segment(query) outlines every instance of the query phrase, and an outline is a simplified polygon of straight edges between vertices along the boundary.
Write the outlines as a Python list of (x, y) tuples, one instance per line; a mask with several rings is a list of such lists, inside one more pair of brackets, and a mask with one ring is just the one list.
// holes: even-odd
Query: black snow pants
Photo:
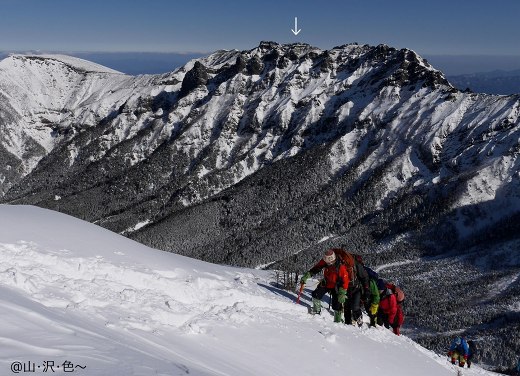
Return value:
[(316, 289), (312, 292), (311, 296), (316, 299), (321, 300), (326, 293), (331, 293), (332, 299), (332, 303), (331, 305), (333, 310), (341, 310), (341, 305), (338, 301), (338, 295), (335, 288), (328, 288), (324, 286), (323, 287), (321, 282)]
[(345, 324), (351, 324), (352, 320), (356, 321), (360, 317), (362, 316), (361, 305), (361, 289), (356, 287), (348, 296), (348, 298), (345, 304), (344, 310)]

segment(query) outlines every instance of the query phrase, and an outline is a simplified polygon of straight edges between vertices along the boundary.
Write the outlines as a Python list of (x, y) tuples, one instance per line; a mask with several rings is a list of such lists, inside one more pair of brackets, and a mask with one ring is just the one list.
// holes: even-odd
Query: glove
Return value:
[(339, 288), (338, 293), (338, 301), (340, 304), (344, 304), (346, 300), (346, 290), (342, 288)]
[(301, 284), (305, 284), (306, 282), (311, 276), (310, 272), (306, 272), (302, 277), (300, 283)]
[(377, 304), (371, 304), (370, 308), (369, 309), (369, 313), (373, 316), (375, 316), (377, 314), (378, 306)]

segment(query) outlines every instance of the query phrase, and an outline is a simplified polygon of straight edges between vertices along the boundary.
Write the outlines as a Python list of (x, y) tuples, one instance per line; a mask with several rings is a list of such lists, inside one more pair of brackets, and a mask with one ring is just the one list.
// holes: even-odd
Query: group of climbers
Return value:
[[(359, 326), (363, 326), (363, 319), (362, 306), (368, 316), (371, 328), (377, 325), (392, 328), (395, 335), (400, 335), (400, 329), (404, 321), (403, 303), (404, 299), (404, 293), (396, 284), (384, 281), (374, 270), (364, 264), (362, 257), (339, 248), (333, 248), (326, 251), (322, 259), (301, 277), (300, 293), (309, 278), (323, 271), (323, 277), (312, 293), (312, 301), (311, 314), (321, 314), (322, 300), (325, 294), (330, 293), (331, 297), (331, 305), (334, 312), (334, 322), (340, 322)], [(452, 341), (448, 354), (452, 364), (470, 368), (477, 351), (474, 340), (466, 340), (463, 336), (458, 336)], [(516, 373), (520, 376), (520, 359), (517, 368)]]
[(312, 293), (312, 304), (311, 313), (320, 315), (322, 299), (326, 293), (330, 293), (332, 297), (332, 308), (334, 312), (334, 321), (361, 326), (363, 322), (362, 306), (370, 319), (370, 326), (383, 325), (387, 328), (391, 327), (396, 335), (400, 335), (400, 328), (404, 321), (404, 316), (402, 305), (404, 294), (395, 284), (386, 282), (378, 276), (376, 272), (364, 264), (361, 256), (353, 254), (339, 248), (335, 248), (327, 250), (319, 262), (303, 275), (300, 282), (303, 286), (309, 278), (323, 270), (323, 278)]

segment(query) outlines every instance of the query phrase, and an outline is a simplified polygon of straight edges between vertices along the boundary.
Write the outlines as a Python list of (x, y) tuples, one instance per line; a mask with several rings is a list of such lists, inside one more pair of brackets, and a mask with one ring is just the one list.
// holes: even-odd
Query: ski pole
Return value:
[(303, 282), (300, 286), (300, 287), (297, 300), (296, 303), (297, 304), (299, 304), (300, 300), (300, 297), (302, 293), (304, 286)]

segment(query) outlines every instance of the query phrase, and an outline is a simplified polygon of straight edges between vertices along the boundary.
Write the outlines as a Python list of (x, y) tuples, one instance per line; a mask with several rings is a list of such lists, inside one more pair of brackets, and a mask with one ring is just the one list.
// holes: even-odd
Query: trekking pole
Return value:
[(297, 300), (296, 303), (297, 304), (299, 304), (301, 295), (304, 287), (304, 286), (303, 282), (300, 286), (300, 287)]

